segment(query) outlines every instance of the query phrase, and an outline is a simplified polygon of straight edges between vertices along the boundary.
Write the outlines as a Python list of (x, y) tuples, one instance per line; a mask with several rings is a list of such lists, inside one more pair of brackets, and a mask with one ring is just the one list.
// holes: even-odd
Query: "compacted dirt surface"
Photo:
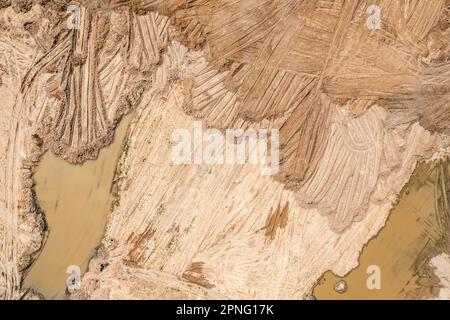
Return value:
[[(0, 225), (0, 299), (50, 298), (44, 278), (26, 282), (27, 275), (46, 273), (33, 269), (46, 254), (45, 245), (59, 225), (53, 225), (39, 192), (48, 180), (38, 171), (45, 152), (82, 169), (90, 161), (98, 161), (99, 152), (113, 143), (116, 129), (126, 114), (130, 123), (123, 139), (120, 155), (109, 160), (116, 173), (105, 181), (108, 195), (94, 199), (89, 214), (99, 214), (94, 207), (110, 206), (103, 225), (83, 225), (85, 232), (100, 227), (102, 238), (92, 252), (86, 255), (79, 285), (66, 289), (65, 299), (311, 299), (325, 279), (343, 277), (362, 266), (362, 254), (380, 234), (409, 234), (405, 228), (425, 228), (413, 233), (433, 239), (423, 251), (416, 242), (399, 241), (399, 251), (409, 255), (408, 263), (395, 267), (408, 269), (408, 276), (393, 287), (407, 292), (402, 297), (436, 299), (449, 297), (450, 262), (449, 221), (450, 176), (448, 167), (450, 123), (450, 0), (121, 0), (87, 1), (44, 0), (0, 0)], [(280, 166), (276, 175), (261, 175), (261, 164), (174, 164), (171, 157), (176, 129), (192, 129), (199, 120), (206, 129), (279, 130)], [(432, 210), (438, 218), (389, 226), (391, 209), (412, 201), (417, 217), (429, 217), (417, 208)], [(330, 287), (334, 294), (346, 291), (345, 281)], [(86, 188), (105, 188), (90, 181), (98, 178), (93, 170)], [(74, 191), (72, 202), (85, 201)], [(62, 211), (57, 214), (77, 214), (76, 210)], [(72, 237), (83, 237), (82, 233), (67, 233)], [(42, 282), (42, 288), (25, 285)]]

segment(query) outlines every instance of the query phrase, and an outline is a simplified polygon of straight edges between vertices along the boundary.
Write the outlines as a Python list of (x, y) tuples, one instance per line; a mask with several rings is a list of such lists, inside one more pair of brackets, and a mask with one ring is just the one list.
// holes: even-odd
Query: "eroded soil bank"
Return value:
[[(398, 203), (391, 213), (386, 225), (375, 238), (371, 240), (363, 250), (359, 260), (359, 266), (344, 277), (339, 277), (330, 271), (324, 274), (323, 278), (314, 289), (314, 296), (318, 299), (421, 299), (432, 298), (438, 292), (439, 279), (435, 278), (428, 264), (433, 255), (448, 251), (448, 243), (447, 239), (449, 218), (448, 213), (448, 174), (450, 166), (448, 161), (419, 165), (407, 186), (403, 190)], [(379, 268), (380, 282), (380, 289), (376, 288), (373, 276), (375, 271), (374, 266)], [(366, 285), (369, 279), (370, 285)]]
[(49, 231), (48, 237), (41, 253), (30, 269), (24, 281), (24, 287), (36, 289), (48, 299), (60, 299), (65, 297), (66, 281), (69, 275), (66, 273), (69, 266), (78, 266), (82, 272), (86, 271), (88, 263), (101, 239), (105, 228), (106, 220), (113, 198), (111, 188), (118, 158), (120, 154), (129, 124), (132, 116), (130, 115), (124, 118), (117, 130), (113, 144), (102, 150), (96, 160), (90, 160), (79, 166), (68, 163), (50, 152), (46, 153), (38, 167), (35, 176), (36, 185), (35, 189), (39, 203), (45, 214)]

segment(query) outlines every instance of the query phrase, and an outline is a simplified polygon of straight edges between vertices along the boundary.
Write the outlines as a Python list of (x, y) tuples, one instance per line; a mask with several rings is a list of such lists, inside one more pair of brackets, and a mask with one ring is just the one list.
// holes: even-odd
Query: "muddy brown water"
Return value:
[[(369, 241), (362, 251), (359, 260), (359, 266), (344, 277), (339, 277), (330, 271), (324, 274), (323, 278), (315, 288), (313, 294), (318, 299), (360, 299), (364, 300), (373, 299), (422, 299), (429, 298), (429, 292), (419, 285), (418, 270), (424, 253), (431, 249), (445, 230), (442, 230), (439, 214), (436, 209), (436, 196), (435, 191), (436, 177), (430, 170), (431, 164), (421, 164), (402, 193), (397, 206), (392, 210), (385, 226), (376, 237)], [(374, 273), (370, 266), (379, 266), (380, 288), (367, 285), (367, 281)], [(346, 292), (340, 293), (335, 290), (335, 285), (343, 279), (348, 286)]]
[(35, 288), (48, 299), (61, 299), (65, 298), (66, 281), (68, 277), (67, 268), (71, 266), (78, 266), (82, 273), (86, 271), (88, 263), (100, 241), (103, 235), (112, 199), (111, 188), (117, 163), (131, 118), (130, 114), (124, 118), (116, 131), (114, 142), (108, 147), (103, 149), (96, 160), (87, 161), (81, 166), (73, 165), (57, 157), (52, 152), (47, 152), (40, 163), (34, 176), (36, 183), (35, 188), (40, 207), (44, 210), (49, 229), (48, 237), (43, 249), (24, 280), (24, 288)]

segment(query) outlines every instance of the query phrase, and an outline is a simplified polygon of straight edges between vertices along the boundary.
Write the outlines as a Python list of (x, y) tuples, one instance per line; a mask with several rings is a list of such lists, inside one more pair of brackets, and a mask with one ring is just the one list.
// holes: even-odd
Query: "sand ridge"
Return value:
[[(366, 25), (368, 1), (348, 0), (323, 1), (157, 0), (80, 1), (79, 28), (68, 29), (67, 1), (9, 1), (2, 3), (0, 26), (0, 91), (4, 93), (7, 139), (1, 139), (6, 156), (2, 161), (4, 175), (0, 227), (2, 238), (0, 295), (10, 299), (19, 297), (22, 273), (42, 243), (45, 227), (34, 199), (32, 173), (42, 153), (48, 150), (76, 165), (97, 157), (99, 150), (112, 142), (113, 133), (121, 118), (131, 110), (137, 110), (120, 164), (117, 201), (109, 218), (103, 244), (105, 254), (97, 259), (106, 259), (112, 267), (104, 273), (96, 271), (96, 258), (85, 279), (104, 277), (108, 289), (91, 287), (88, 280), (79, 297), (155, 297), (168, 287), (185, 288), (186, 297), (300, 298), (307, 296), (315, 281), (328, 269), (343, 274), (355, 266), (362, 246), (381, 229), (396, 198), (419, 162), (448, 146), (449, 104), (449, 1), (378, 0), (382, 13), (381, 30), (369, 30)], [(278, 128), (281, 135), (281, 172), (275, 179), (259, 176), (254, 168), (246, 166), (234, 168), (174, 167), (169, 164), (170, 132), (179, 127), (190, 127), (193, 119), (202, 119), (206, 126), (220, 128)], [(157, 289), (146, 289), (145, 283), (155, 284)], [(127, 274), (126, 280), (116, 278), (117, 273)]]

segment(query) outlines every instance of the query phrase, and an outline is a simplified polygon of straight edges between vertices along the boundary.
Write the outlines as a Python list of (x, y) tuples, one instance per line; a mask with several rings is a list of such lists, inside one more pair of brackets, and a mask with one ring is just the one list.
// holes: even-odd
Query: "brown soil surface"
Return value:
[[(450, 102), (450, 0), (379, 0), (380, 29), (368, 29), (368, 0), (126, 0), (78, 1), (0, 0), (0, 150), (0, 278), (0, 298), (11, 299), (40, 296), (24, 288), (23, 279), (45, 248), (49, 219), (44, 205), (36, 199), (36, 169), (45, 151), (84, 170), (86, 161), (98, 159), (100, 150), (113, 142), (114, 131), (125, 114), (135, 111), (118, 164), (114, 157), (108, 165), (117, 168), (114, 185), (102, 184), (115, 198), (101, 242), (80, 289), (71, 298), (275, 298), (296, 299), (309, 298), (313, 287), (326, 270), (342, 276), (356, 268), (363, 248), (388, 222), (389, 213), (420, 161), (441, 159), (449, 154)], [(281, 167), (276, 177), (262, 176), (258, 165), (196, 165), (174, 166), (170, 160), (173, 130), (192, 127), (195, 119), (201, 119), (206, 127), (244, 129), (280, 129)], [(445, 282), (446, 256), (433, 251), (426, 261)], [(70, 4), (79, 7), (76, 28), (67, 9)]]

